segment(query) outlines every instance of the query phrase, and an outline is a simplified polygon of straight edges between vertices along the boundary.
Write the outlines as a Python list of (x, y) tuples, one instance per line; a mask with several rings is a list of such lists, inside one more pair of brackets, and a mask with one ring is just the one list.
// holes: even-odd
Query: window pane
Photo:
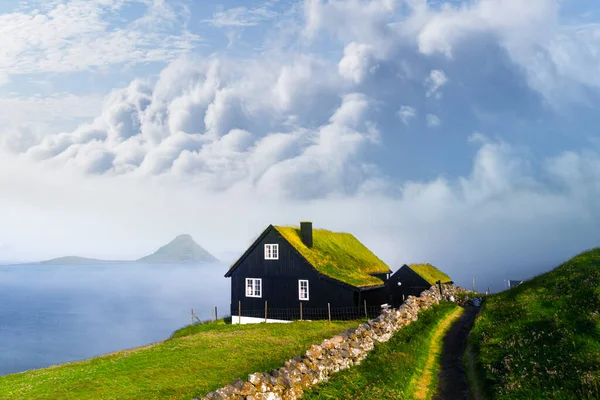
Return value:
[(261, 294), (261, 280), (257, 279), (255, 281), (255, 294), (256, 296), (260, 296)]
[(246, 282), (247, 286), (246, 290), (246, 294), (247, 296), (251, 296), (253, 293), (253, 283), (251, 279), (247, 279)]
[(278, 258), (278, 245), (273, 245), (273, 255), (272, 253), (273, 258)]

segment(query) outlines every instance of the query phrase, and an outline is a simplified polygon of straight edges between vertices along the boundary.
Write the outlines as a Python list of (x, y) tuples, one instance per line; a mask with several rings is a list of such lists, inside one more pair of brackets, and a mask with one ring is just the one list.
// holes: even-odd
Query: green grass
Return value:
[(488, 297), (475, 323), (470, 340), (478, 362), (488, 398), (495, 399), (600, 399), (600, 249), (595, 249), (576, 256), (552, 271), (525, 282), (513, 289)]
[(426, 369), (433, 339), (437, 329), (449, 316), (461, 309), (453, 303), (444, 302), (428, 310), (419, 313), (419, 319), (396, 332), (392, 338), (386, 343), (378, 344), (361, 364), (335, 374), (327, 383), (322, 384), (307, 391), (302, 399), (414, 399), (421, 388), (425, 385), (430, 393), (435, 386), (437, 374), (432, 374), (430, 382), (422, 382), (423, 373)]
[(278, 324), (228, 325), (221, 321), (186, 327), (174, 333), (171, 339), (144, 347), (115, 353), (83, 361), (15, 374), (0, 377), (0, 399), (190, 399), (196, 396), (202, 396), (209, 392), (226, 385), (238, 377), (246, 379), (248, 374), (278, 368), (287, 360), (303, 352), (313, 344), (358, 325), (360, 321), (331, 322), (321, 321)]
[(431, 285), (435, 285), (439, 279), (442, 283), (446, 283), (451, 281), (450, 277), (435, 267), (430, 264), (411, 264), (407, 266), (424, 279)]
[(313, 245), (311, 249), (305, 246), (300, 237), (300, 229), (296, 227), (275, 226), (274, 228), (305, 258), (322, 274), (357, 287), (377, 286), (385, 283), (380, 279), (369, 274), (376, 273), (390, 273), (389, 267), (351, 234), (334, 232), (321, 229), (313, 229)]

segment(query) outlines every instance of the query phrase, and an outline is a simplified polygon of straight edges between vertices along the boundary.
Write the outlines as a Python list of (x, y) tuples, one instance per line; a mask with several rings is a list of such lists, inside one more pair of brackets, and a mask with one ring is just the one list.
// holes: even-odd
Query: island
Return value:
[(93, 265), (123, 263), (154, 264), (206, 264), (220, 261), (197, 243), (194, 240), (190, 234), (182, 234), (177, 236), (169, 243), (161, 247), (153, 253), (136, 260), (119, 261), (113, 260), (104, 260), (74, 256), (66, 256), (29, 264), (46, 265)]

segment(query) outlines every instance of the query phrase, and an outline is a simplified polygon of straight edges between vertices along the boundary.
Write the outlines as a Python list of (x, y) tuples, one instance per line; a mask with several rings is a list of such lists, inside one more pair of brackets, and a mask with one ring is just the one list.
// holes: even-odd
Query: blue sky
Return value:
[(600, 6), (593, 1), (513, 0), (434, 1), (417, 0), (259, 1), (64, 0), (3, 2), (0, 6), (0, 66), (0, 192), (0, 260), (31, 260), (75, 253), (91, 257), (134, 258), (186, 231), (213, 253), (227, 257), (240, 253), (267, 224), (293, 224), (311, 218), (316, 227), (352, 232), (395, 269), (405, 262), (433, 262), (463, 284), (474, 277), (494, 286), (504, 278), (521, 279), (543, 271), (578, 252), (600, 244), (598, 195), (600, 191), (599, 121), (600, 116)]

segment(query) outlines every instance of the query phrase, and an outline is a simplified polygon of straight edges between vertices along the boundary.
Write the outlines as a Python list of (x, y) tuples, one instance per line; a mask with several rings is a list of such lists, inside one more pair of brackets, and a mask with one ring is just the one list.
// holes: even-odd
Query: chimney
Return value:
[(313, 244), (312, 223), (313, 222), (300, 222), (300, 236), (303, 243), (309, 248), (311, 248)]

